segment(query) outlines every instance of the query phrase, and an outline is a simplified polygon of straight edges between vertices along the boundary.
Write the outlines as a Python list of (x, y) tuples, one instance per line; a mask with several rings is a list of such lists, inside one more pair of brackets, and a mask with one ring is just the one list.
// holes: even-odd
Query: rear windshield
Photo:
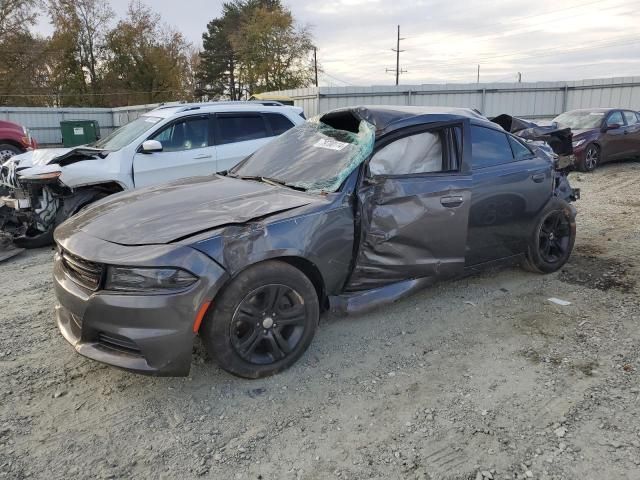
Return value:
[(122, 149), (159, 122), (162, 118), (150, 116), (142, 116), (119, 128), (106, 137), (91, 144), (89, 146), (99, 149), (111, 151), (116, 151)]
[(600, 127), (606, 113), (603, 111), (573, 111), (564, 113), (558, 116), (553, 120), (560, 128), (585, 129), (596, 128)]
[(373, 149), (375, 128), (364, 120), (360, 122), (357, 133), (336, 129), (314, 119), (291, 129), (257, 151), (250, 157), (229, 172), (231, 176), (265, 178), (293, 187), (316, 193), (336, 191), (349, 174), (369, 156)]

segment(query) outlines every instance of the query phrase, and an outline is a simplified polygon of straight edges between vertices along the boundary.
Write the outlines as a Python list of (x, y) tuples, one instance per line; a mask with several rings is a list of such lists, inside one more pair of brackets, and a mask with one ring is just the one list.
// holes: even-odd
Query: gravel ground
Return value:
[[(92, 362), (73, 353), (54, 326), (50, 250), (32, 251), (0, 265), (0, 478), (89, 478), (348, 479), (392, 478), (421, 479), (640, 479), (640, 328), (638, 288), (640, 241), (640, 163), (606, 165), (594, 174), (572, 174), (573, 185), (581, 188), (576, 249), (568, 265), (556, 274), (541, 276), (515, 268), (488, 273), (431, 288), (395, 304), (358, 317), (324, 317), (312, 347), (295, 367), (275, 377), (253, 381), (231, 377), (209, 362), (198, 344), (190, 378), (162, 379), (137, 376)], [(553, 296), (572, 302), (569, 306), (558, 306), (546, 300)]]

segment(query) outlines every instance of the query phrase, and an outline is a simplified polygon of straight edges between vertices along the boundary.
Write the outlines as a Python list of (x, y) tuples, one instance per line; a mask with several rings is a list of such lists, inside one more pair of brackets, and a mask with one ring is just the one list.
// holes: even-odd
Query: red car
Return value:
[(601, 164), (610, 161), (626, 159), (640, 158), (640, 113), (627, 109), (617, 109), (595, 108), (596, 109), (575, 110), (563, 113), (554, 119), (554, 123), (559, 127), (570, 127), (573, 134), (573, 150), (577, 160), (577, 165), (580, 170), (587, 172), (592, 171)]
[(4, 121), (0, 121), (0, 165), (2, 163), (14, 155), (33, 149), (37, 147), (35, 140), (31, 136), (27, 128), (12, 122)]

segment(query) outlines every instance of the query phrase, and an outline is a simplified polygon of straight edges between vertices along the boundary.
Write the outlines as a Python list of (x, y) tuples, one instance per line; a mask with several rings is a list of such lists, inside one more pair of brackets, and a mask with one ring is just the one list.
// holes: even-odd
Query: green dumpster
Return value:
[(100, 131), (98, 122), (94, 120), (70, 120), (68, 121), (61, 121), (60, 124), (62, 135), (62, 142), (64, 147), (71, 147), (88, 144), (94, 142), (100, 138)]

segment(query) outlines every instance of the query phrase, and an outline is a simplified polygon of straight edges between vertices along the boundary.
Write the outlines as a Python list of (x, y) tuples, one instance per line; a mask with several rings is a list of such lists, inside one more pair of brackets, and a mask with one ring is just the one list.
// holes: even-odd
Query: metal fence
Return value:
[[(640, 76), (563, 82), (445, 84), (357, 87), (325, 87), (287, 90), (276, 93), (292, 97), (296, 105), (304, 109), (305, 114), (309, 117), (337, 108), (358, 105), (389, 105), (442, 106), (474, 108), (488, 116), (507, 113), (529, 119), (548, 120), (565, 111), (580, 108), (605, 107), (622, 107), (640, 110)], [(60, 120), (97, 120), (103, 136), (159, 105), (155, 104), (114, 108), (51, 108), (29, 107), (0, 107), (0, 118), (18, 123), (29, 128), (38, 142), (43, 145), (61, 143)]]
[(296, 105), (302, 107), (308, 117), (337, 108), (358, 105), (385, 105), (442, 106), (475, 108), (487, 116), (494, 116), (502, 113), (506, 113), (530, 119), (550, 119), (565, 111), (581, 108), (608, 107), (622, 107), (640, 110), (640, 76), (564, 82), (507, 83), (438, 84), (363, 87), (330, 87), (308, 88), (280, 91), (278, 95), (285, 95), (293, 98)]
[(0, 107), (0, 119), (14, 122), (27, 127), (40, 145), (54, 145), (62, 143), (62, 136), (60, 128), (60, 121), (67, 120), (96, 120), (100, 127), (100, 132), (102, 137), (106, 136), (116, 128), (125, 124), (146, 112), (156, 108), (159, 104), (144, 105), (113, 108), (56, 108), (34, 107)]

